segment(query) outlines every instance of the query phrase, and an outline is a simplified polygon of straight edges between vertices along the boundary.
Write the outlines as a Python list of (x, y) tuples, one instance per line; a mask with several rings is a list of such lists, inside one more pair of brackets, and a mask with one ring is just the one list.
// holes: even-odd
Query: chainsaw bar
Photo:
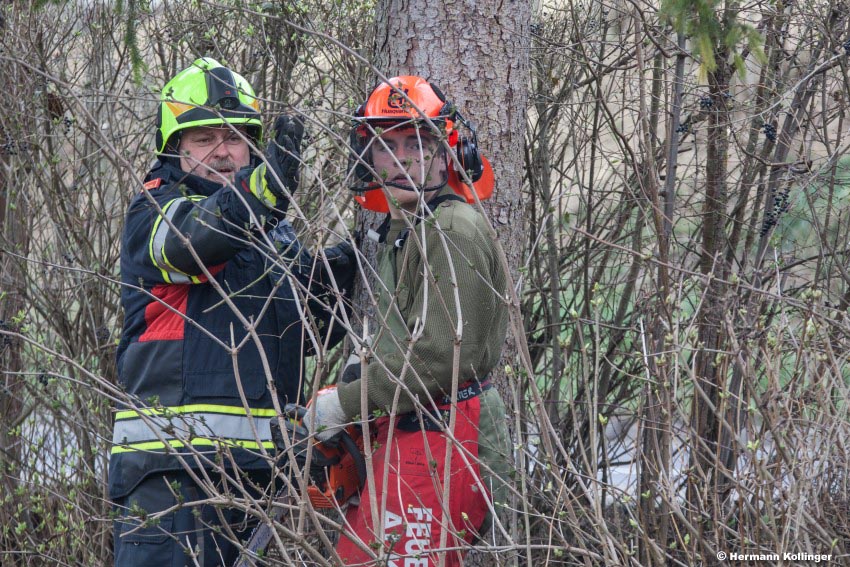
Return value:
[[(240, 557), (233, 567), (256, 567), (258, 560), (262, 559), (261, 554), (264, 553), (274, 536), (275, 524), (281, 520), (286, 510), (284, 506), (274, 506), (269, 516), (270, 522), (260, 524), (254, 530)], [(293, 499), (289, 492), (289, 487), (285, 486), (275, 495), (274, 501), (279, 502), (284, 504), (291, 503)]]
[[(306, 409), (288, 403), (284, 413), (293, 419), (285, 420), (287, 440), (283, 440), (284, 434), (280, 429), (276, 420), (271, 421), (272, 435), (277, 450), (287, 458), (289, 448), (295, 457), (295, 463), (282, 462), (281, 466), (289, 472), (290, 476), (301, 473), (301, 468), (306, 465), (307, 455), (311, 452), (311, 463), (308, 479), (307, 496), (313, 507), (320, 509), (335, 508), (346, 502), (362, 489), (366, 480), (366, 467), (362, 452), (362, 437), (358, 428), (353, 426), (348, 430), (343, 430), (331, 439), (322, 443), (315, 443), (306, 428), (300, 423)], [(269, 516), (270, 521), (256, 527), (234, 567), (255, 567), (274, 536), (275, 524), (282, 520), (287, 506), (273, 506)], [(285, 504), (295, 504), (295, 498), (291, 493), (291, 485), (287, 483), (275, 495), (274, 502)]]

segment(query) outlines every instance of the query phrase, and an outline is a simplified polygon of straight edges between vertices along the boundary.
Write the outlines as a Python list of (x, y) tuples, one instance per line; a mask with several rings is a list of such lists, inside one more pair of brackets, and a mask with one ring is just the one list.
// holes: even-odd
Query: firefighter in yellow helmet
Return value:
[[(129, 206), (121, 246), (123, 329), (117, 357), (120, 384), (126, 394), (116, 412), (109, 468), (109, 495), (115, 506), (114, 545), (116, 566), (231, 566), (250, 530), (244, 512), (210, 503), (213, 496), (254, 497), (270, 482), (273, 446), (270, 429), (275, 403), (300, 402), (305, 350), (303, 308), (331, 346), (344, 335), (331, 317), (341, 291), (351, 287), (354, 264), (347, 244), (324, 251), (333, 270), (326, 273), (300, 245), (285, 218), (289, 200), (298, 183), (302, 122), (290, 117), (279, 117), (263, 158), (251, 151), (263, 141), (258, 101), (251, 86), (241, 76), (209, 58), (199, 59), (172, 79), (162, 90), (156, 136), (157, 161)], [(303, 306), (289, 283), (295, 280), (313, 299)], [(234, 358), (230, 345), (239, 346)]]

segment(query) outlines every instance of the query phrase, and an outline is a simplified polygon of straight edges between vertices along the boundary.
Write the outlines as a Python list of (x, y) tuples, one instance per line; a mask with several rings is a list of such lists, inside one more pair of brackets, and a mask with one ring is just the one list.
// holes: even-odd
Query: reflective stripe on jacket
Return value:
[(197, 404), (186, 406), (165, 408), (118, 411), (115, 418), (112, 453), (164, 449), (166, 445), (176, 448), (188, 445), (199, 447), (220, 445), (259, 450), (260, 445), (269, 450), (274, 448), (271, 436), (270, 425), (276, 414), (273, 409), (254, 409), (247, 411), (241, 407), (224, 406), (208, 404)]

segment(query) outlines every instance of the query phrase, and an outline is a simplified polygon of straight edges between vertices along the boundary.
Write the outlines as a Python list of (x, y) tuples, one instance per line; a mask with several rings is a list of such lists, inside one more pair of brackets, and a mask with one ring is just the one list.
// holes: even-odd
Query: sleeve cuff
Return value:
[(361, 414), (361, 386), (362, 380), (358, 379), (349, 383), (341, 384), (336, 385), (340, 404), (345, 414), (347, 419), (352, 420)]

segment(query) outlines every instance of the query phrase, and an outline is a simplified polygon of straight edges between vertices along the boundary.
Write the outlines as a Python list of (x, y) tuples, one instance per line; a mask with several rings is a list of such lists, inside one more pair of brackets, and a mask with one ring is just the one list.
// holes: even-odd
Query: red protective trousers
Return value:
[[(360, 497), (360, 505), (350, 507), (346, 515), (347, 526), (337, 546), (337, 550), (345, 565), (374, 565), (374, 556), (352, 542), (358, 540), (377, 554), (382, 547), (387, 567), (429, 567), (439, 565), (441, 555), (446, 567), (461, 566), (465, 543), (473, 540), (486, 516), (488, 495), (480, 481), (478, 457), (480, 402), (478, 396), (458, 403), (454, 437), (457, 443), (452, 445), (448, 503), (443, 503), (444, 467), (451, 440), (439, 431), (429, 430), (403, 431), (395, 428), (388, 444), (389, 418), (381, 418), (375, 422), (373, 464), (378, 515), (383, 521), (380, 532), (373, 527), (370, 500), (372, 496), (367, 484)], [(448, 534), (443, 549), (440, 543), (443, 530)], [(446, 419), (447, 424), (448, 406), (440, 406)], [(381, 510), (383, 497), (386, 497), (386, 508)], [(449, 518), (444, 518), (444, 508), (448, 510)]]

